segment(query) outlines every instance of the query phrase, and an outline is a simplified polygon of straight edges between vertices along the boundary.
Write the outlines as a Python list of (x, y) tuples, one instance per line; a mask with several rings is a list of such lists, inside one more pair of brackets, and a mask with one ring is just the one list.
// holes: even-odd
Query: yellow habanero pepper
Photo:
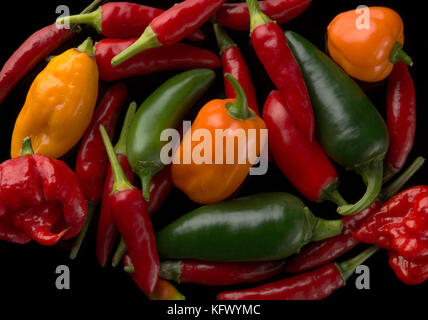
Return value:
[(391, 73), (394, 63), (401, 61), (408, 65), (412, 65), (412, 60), (402, 49), (404, 41), (403, 28), (403, 23), (401, 18), (394, 10), (384, 7), (370, 7), (361, 11), (353, 10), (341, 13), (334, 18), (327, 28), (328, 34), (328, 51), (334, 61), (339, 65), (351, 76), (357, 79), (368, 82), (375, 82), (383, 80)]
[[(172, 178), (174, 185), (185, 193), (192, 201), (202, 204), (216, 203), (225, 199), (233, 194), (246, 178), (253, 164), (266, 142), (267, 135), (263, 138), (261, 130), (266, 129), (264, 121), (248, 108), (247, 100), (244, 92), (238, 81), (229, 74), (225, 75), (236, 91), (236, 99), (212, 100), (201, 109), (190, 130), (185, 135), (181, 144), (175, 153), (171, 171)], [(216, 132), (219, 128), (225, 135), (218, 138)], [(210, 141), (208, 148), (202, 147), (207, 139)], [(240, 139), (240, 135), (245, 137), (245, 141)], [(229, 138), (234, 144), (227, 143)], [(184, 154), (187, 148), (189, 152), (188, 155)], [(226, 143), (223, 142), (226, 135)], [(253, 135), (249, 134), (252, 129)], [(186, 164), (186, 157), (189, 158)], [(219, 159), (223, 163), (218, 163)]]
[(22, 140), (27, 136), (31, 137), (33, 149), (37, 153), (56, 158), (60, 157), (70, 150), (82, 137), (92, 118), (98, 94), (98, 70), (93, 54), (93, 41), (89, 38), (77, 48), (70, 49), (52, 59), (45, 68), (37, 75), (30, 88), (24, 105), (16, 121), (12, 137), (11, 154), (12, 158), (20, 156)]

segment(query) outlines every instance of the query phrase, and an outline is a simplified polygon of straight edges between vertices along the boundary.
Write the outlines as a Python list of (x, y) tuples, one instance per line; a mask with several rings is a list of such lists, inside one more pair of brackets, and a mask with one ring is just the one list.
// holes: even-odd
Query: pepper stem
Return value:
[(267, 15), (262, 12), (258, 4), (258, 0), (246, 0), (249, 12), (250, 18), (250, 34), (252, 33), (257, 26), (269, 23), (270, 22), (274, 22)]
[(315, 217), (316, 221), (312, 234), (311, 241), (318, 241), (333, 237), (338, 235), (341, 234), (343, 226), (343, 222), (341, 219), (333, 220), (327, 220), (317, 217)]
[(115, 153), (109, 137), (103, 125), (100, 125), (99, 129), (101, 134), (102, 139), (111, 165), (114, 178), (114, 183), (111, 194), (122, 191), (134, 189), (134, 186), (130, 183), (125, 174), (121, 166)]
[(73, 260), (77, 257), (78, 253), (87, 233), (90, 224), (92, 220), (96, 205), (94, 203), (87, 201), (88, 207), (88, 209), (86, 219), (84, 224), (75, 241), (71, 250), (69, 258)]
[(220, 50), (220, 54), (226, 50), (233, 46), (237, 48), (237, 45), (227, 34), (224, 30), (219, 24), (215, 23), (213, 26), (218, 46)]
[(81, 13), (82, 14), (88, 13), (94, 10), (100, 3), (104, 1), (105, 0), (94, 0), (89, 6), (84, 9)]
[(134, 266), (124, 266), (123, 270), (128, 273), (135, 273), (135, 269)]
[(396, 44), (392, 50), (390, 56), (390, 62), (394, 64), (399, 61), (403, 62), (404, 63), (409, 66), (411, 66), (413, 65), (413, 61), (411, 57), (406, 54), (403, 50), (403, 47), (401, 43), (396, 43)]
[(100, 6), (98, 9), (90, 13), (86, 13), (75, 15), (63, 17), (58, 18), (56, 22), (57, 22), (58, 25), (62, 25), (66, 24), (70, 25), (79, 24), (87, 24), (93, 27), (99, 33), (103, 32), (102, 31), (102, 26), (101, 22), (102, 16), (102, 10)]
[(81, 52), (87, 53), (90, 56), (94, 56), (95, 52), (93, 41), (89, 36), (84, 42), (77, 47), (77, 50)]
[(399, 172), (400, 170), (395, 168), (391, 163), (387, 162), (385, 162), (384, 165), (383, 182), (384, 184), (387, 182)]
[(346, 261), (340, 263), (336, 265), (340, 272), (345, 283), (351, 276), (352, 276), (355, 271), (356, 268), (363, 263), (369, 258), (376, 252), (380, 249), (376, 246), (372, 246), (367, 249), (358, 255), (353, 258)]
[(159, 277), (160, 277), (166, 280), (172, 280), (178, 283), (180, 283), (181, 272), (181, 268), (182, 262), (179, 260), (167, 260), (169, 261), (165, 261), (161, 262), (159, 272)]
[(22, 143), (21, 152), (20, 156), (29, 155), (33, 155), (34, 153), (34, 151), (32, 147), (31, 138), (29, 137), (25, 137), (27, 138), (24, 138)]
[(157, 34), (152, 30), (150, 24), (145, 30), (138, 40), (137, 40), (131, 45), (127, 48), (118, 54), (111, 60), (111, 65), (115, 66), (119, 65), (139, 53), (145, 50), (162, 46), (162, 44), (158, 41)]
[(242, 87), (238, 81), (230, 74), (226, 73), (224, 77), (228, 80), (233, 87), (235, 91), (236, 97), (234, 102), (226, 104), (226, 107), (228, 111), (230, 116), (236, 119), (241, 120), (245, 120), (250, 118), (254, 118), (254, 114), (250, 110), (248, 106), (247, 99), (244, 91)]
[(135, 115), (137, 106), (136, 102), (131, 102), (126, 113), (119, 139), (117, 143), (114, 148), (115, 153), (118, 154), (126, 155), (127, 154), (126, 141), (129, 130), (133, 119)]
[(335, 180), (335, 181), (331, 183), (326, 187), (323, 188), (320, 196), (317, 202), (322, 202), (326, 200), (332, 201), (333, 202), (339, 206), (344, 205), (348, 204), (347, 203), (337, 189), (338, 187), (338, 179)]
[(123, 237), (121, 237), (121, 239), (114, 255), (112, 259), (112, 266), (115, 267), (118, 265), (127, 252), (128, 251), (125, 243)]
[(362, 177), (367, 186), (366, 191), (364, 195), (357, 203), (349, 205), (343, 205), (338, 207), (337, 212), (342, 215), (352, 215), (357, 213), (365, 209), (371, 205), (375, 201), (378, 196), (380, 192), (382, 187), (383, 171), (383, 161), (380, 159), (376, 159), (372, 161), (356, 169), (356, 170)]

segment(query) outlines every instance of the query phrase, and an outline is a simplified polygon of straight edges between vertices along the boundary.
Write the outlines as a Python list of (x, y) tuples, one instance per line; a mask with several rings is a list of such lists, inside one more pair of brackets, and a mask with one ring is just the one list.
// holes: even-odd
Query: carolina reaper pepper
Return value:
[[(266, 128), (263, 120), (249, 109), (245, 94), (241, 86), (230, 74), (225, 74), (227, 79), (235, 89), (237, 99), (214, 100), (206, 104), (199, 112), (191, 128), (185, 135), (181, 144), (174, 154), (174, 160), (172, 166), (172, 178), (175, 186), (184, 192), (192, 201), (203, 204), (215, 203), (226, 199), (240, 186), (247, 176), (258, 155), (261, 153), (267, 137), (262, 135), (262, 130)], [(195, 159), (196, 152), (203, 153), (199, 146), (200, 130), (211, 137), (211, 145), (204, 149), (202, 159)], [(224, 130), (224, 134), (218, 136), (216, 132), (220, 129)], [(191, 160), (186, 162), (187, 155), (191, 155)], [(251, 131), (255, 132), (253, 136), (249, 135)], [(231, 147), (229, 140), (233, 137)], [(235, 137), (239, 139), (235, 144)], [(231, 157), (232, 161), (228, 161)]]
[[(398, 60), (412, 66), (412, 59), (402, 50), (404, 41), (403, 28), (403, 23), (400, 16), (394, 10), (384, 7), (368, 7), (367, 16), (359, 16), (357, 10), (352, 10), (341, 13), (334, 18), (327, 28), (328, 34), (328, 49), (332, 59), (344, 69), (348, 74), (357, 79), (369, 82), (376, 82), (384, 79), (391, 73), (393, 66)], [(366, 23), (367, 27), (363, 24)]]
[(27, 95), (25, 103), (16, 121), (12, 137), (11, 154), (13, 158), (18, 157), (21, 151), (21, 142), (27, 136), (31, 137), (35, 153), (43, 154), (53, 158), (61, 157), (75, 145), (80, 139), (89, 125), (93, 115), (98, 93), (98, 70), (93, 54), (92, 40), (89, 38), (77, 48), (73, 48), (52, 59), (41, 73), (34, 80)]

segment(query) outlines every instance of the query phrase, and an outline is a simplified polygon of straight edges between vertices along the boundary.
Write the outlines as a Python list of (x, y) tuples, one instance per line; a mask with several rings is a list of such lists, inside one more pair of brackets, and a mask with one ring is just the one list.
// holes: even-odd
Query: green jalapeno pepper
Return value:
[(311, 241), (320, 240), (340, 234), (342, 227), (342, 220), (326, 220), (315, 217), (299, 198), (287, 193), (272, 192), (274, 193), (263, 193), (200, 207), (179, 218), (161, 230), (156, 235), (158, 252), (161, 258), (186, 259), (196, 259), (214, 261), (265, 261), (283, 259), (298, 252), (306, 244)]
[(204, 69), (194, 69), (179, 74), (169, 79), (163, 84), (146, 99), (137, 111), (130, 128), (127, 138), (127, 154), (129, 162), (134, 172), (140, 177), (142, 184), (143, 196), (148, 201), (150, 197), (150, 182), (152, 177), (164, 167), (160, 157), (161, 149), (167, 142), (160, 139), (161, 134), (164, 129), (172, 128), (176, 128), (190, 109), (202, 96), (215, 79), (215, 74), (212, 70)]
[(338, 212), (343, 215), (355, 214), (370, 206), (376, 199), (382, 187), (383, 169), (383, 161), (389, 145), (389, 138), (386, 124), (369, 99), (355, 82), (337, 65), (326, 55), (307, 40), (294, 32), (288, 31), (285, 34), (289, 45), (301, 69), (312, 101), (320, 142), (327, 153), (333, 160), (351, 170), (355, 171), (361, 175), (367, 186), (364, 196), (356, 203), (352, 205), (343, 205), (338, 208)]

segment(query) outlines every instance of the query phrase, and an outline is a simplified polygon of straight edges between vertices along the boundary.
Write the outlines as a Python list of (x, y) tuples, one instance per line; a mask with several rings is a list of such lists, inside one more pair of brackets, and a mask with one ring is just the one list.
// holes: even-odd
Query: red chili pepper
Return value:
[(312, 201), (318, 201), (329, 200), (333, 201), (339, 205), (346, 203), (337, 190), (338, 178), (337, 172), (327, 156), (319, 144), (314, 139), (311, 143), (307, 138), (299, 129), (290, 111), (278, 91), (272, 91), (269, 96), (264, 106), (263, 114), (263, 118), (269, 131), (269, 146), (275, 162), (284, 174), (297, 189), (307, 198)]
[(137, 40), (135, 39), (104, 39), (96, 44), (96, 57), (100, 78), (105, 81), (112, 81), (139, 75), (143, 75), (166, 70), (184, 70), (196, 68), (205, 68), (214, 69), (221, 66), (221, 61), (215, 54), (208, 50), (195, 47), (180, 43), (165, 47), (156, 48), (145, 51), (137, 55), (119, 66), (115, 67), (111, 66), (111, 58), (129, 46)]
[(286, 38), (280, 27), (268, 17), (260, 11), (256, 0), (247, 0), (250, 14), (251, 24), (251, 40), (256, 53), (273, 82), (281, 94), (302, 133), (309, 141), (313, 140), (315, 124), (311, 101), (299, 66), (287, 44)]
[(258, 287), (241, 290), (221, 292), (217, 297), (218, 300), (320, 300), (326, 298), (336, 290), (344, 286), (347, 279), (353, 274), (356, 267), (362, 263), (379, 249), (375, 247), (370, 247), (354, 258), (338, 264), (331, 263), (312, 271), (306, 272), (293, 277), (269, 283)]
[[(223, 68), (223, 74), (230, 74), (239, 82), (243, 89), (247, 98), (248, 106), (259, 116), (258, 103), (257, 105), (256, 93), (249, 69), (242, 55), (240, 50), (230, 37), (226, 33), (220, 25), (214, 23), (214, 29), (221, 56)], [(224, 84), (226, 97), (231, 99), (236, 98), (236, 93), (232, 85), (224, 77)]]
[[(305, 11), (311, 5), (311, 0), (266, 0), (258, 2), (261, 10), (268, 16), (279, 24), (285, 23), (296, 17)], [(247, 3), (226, 3), (215, 13), (215, 22), (230, 29), (237, 30), (249, 30), (250, 26), (250, 20)]]
[(387, 123), (390, 140), (390, 146), (386, 158), (386, 163), (384, 177), (389, 178), (401, 169), (406, 161), (407, 157), (413, 146), (416, 127), (416, 98), (414, 84), (408, 69), (407, 65), (401, 62), (397, 62), (394, 67), (388, 81), (387, 110)]
[(407, 259), (395, 252), (389, 249), (389, 264), (392, 269), (395, 273), (398, 278), (403, 282), (410, 285), (414, 285), (422, 283), (428, 279), (428, 259)]
[(111, 61), (112, 65), (117, 66), (142, 51), (152, 48), (163, 46), (168, 46), (176, 43), (192, 33), (211, 17), (220, 7), (226, 0), (185, 0), (175, 5), (152, 20), (150, 24), (137, 41), (114, 57)]
[(157, 282), (159, 271), (159, 260), (156, 248), (156, 242), (151, 222), (141, 192), (132, 185), (126, 177), (119, 163), (107, 133), (101, 124), (100, 130), (112, 168), (114, 176), (114, 183), (112, 192), (109, 199), (111, 211), (116, 225), (123, 238), (135, 268), (135, 274), (138, 281), (142, 286), (143, 291), (147, 294), (151, 294), (153, 291)]

